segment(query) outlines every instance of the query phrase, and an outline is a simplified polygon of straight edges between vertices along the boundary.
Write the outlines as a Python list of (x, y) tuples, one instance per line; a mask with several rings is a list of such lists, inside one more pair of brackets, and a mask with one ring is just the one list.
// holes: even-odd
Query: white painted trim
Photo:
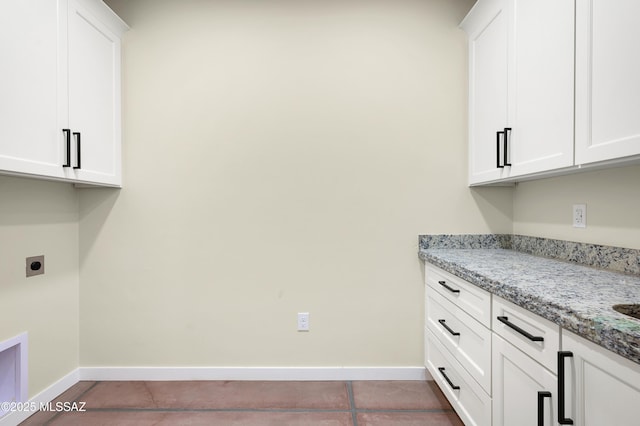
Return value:
[(23, 402), (27, 400), (28, 396), (28, 332), (24, 332), (20, 334), (4, 341), (0, 342), (0, 352), (16, 346), (17, 353), (16, 358), (17, 380), (19, 388), (19, 393), (20, 393), (18, 401)]
[(193, 380), (253, 380), (290, 381), (313, 380), (319, 381), (332, 380), (427, 380), (426, 367), (420, 366), (415, 367), (80, 367), (80, 380), (108, 381), (133, 380), (164, 381)]
[[(50, 386), (39, 393), (29, 400), (30, 403), (34, 403), (38, 408), (41, 404), (45, 404), (50, 402), (74, 385), (79, 382), (79, 370), (75, 369)], [(25, 420), (35, 412), (30, 411), (15, 411), (8, 414), (1, 418), (0, 419), (0, 426), (14, 426)]]

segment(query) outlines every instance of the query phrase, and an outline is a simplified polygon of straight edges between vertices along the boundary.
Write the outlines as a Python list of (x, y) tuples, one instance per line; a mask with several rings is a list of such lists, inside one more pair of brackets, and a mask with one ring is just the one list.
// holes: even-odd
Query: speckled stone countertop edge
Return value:
[[(569, 305), (560, 303), (547, 299), (543, 299), (527, 293), (523, 293), (522, 289), (493, 280), (481, 274), (458, 265), (428, 254), (427, 249), (421, 249), (418, 254), (421, 259), (430, 263), (493, 294), (511, 302), (558, 325), (563, 328), (576, 334), (630, 360), (640, 364), (640, 337), (626, 333), (622, 330), (611, 327), (606, 324), (584, 316), (572, 309)], [(492, 247), (487, 250), (501, 248), (499, 247)]]
[[(492, 280), (478, 273), (432, 256), (424, 252), (420, 252), (420, 258), (434, 265), (487, 291), (526, 309), (531, 312), (539, 315), (546, 319), (559, 325), (579, 331), (571, 321), (566, 321), (563, 315), (576, 316), (575, 312), (571, 309), (567, 309), (567, 305), (561, 305), (527, 294), (523, 294), (520, 288), (507, 285), (498, 281)], [(580, 318), (581, 321), (591, 321), (586, 318)]]
[(491, 249), (495, 248), (508, 249), (537, 256), (550, 258), (568, 262), (627, 274), (640, 275), (640, 250), (618, 247), (545, 238), (513, 234), (434, 234), (432, 235), (419, 235), (419, 249), (437, 248), (442, 249)]

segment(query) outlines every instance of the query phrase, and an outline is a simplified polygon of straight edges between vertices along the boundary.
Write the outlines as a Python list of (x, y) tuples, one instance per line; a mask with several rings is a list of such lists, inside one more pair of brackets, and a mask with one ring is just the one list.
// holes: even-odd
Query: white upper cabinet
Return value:
[(0, 55), (2, 62), (0, 73), (0, 170), (26, 174), (64, 178), (65, 172), (62, 167), (64, 149), (62, 128), (65, 118), (59, 115), (64, 109), (65, 100), (58, 84), (63, 84), (64, 64), (57, 61), (62, 54), (66, 39), (66, 3), (48, 0), (12, 0), (2, 2), (0, 9)]
[(576, 10), (576, 165), (640, 155), (640, 28), (637, 24), (637, 19), (640, 14), (640, 2), (636, 0), (577, 0)]
[(469, 184), (482, 183), (573, 166), (574, 0), (479, 0), (461, 25), (469, 37)]
[(3, 130), (0, 139), (0, 173), (92, 184), (119, 186), (121, 182), (120, 53), (120, 35), (128, 28), (105, 4), (97, 0), (7, 0), (0, 7), (0, 52), (3, 62), (0, 73), (0, 124)]
[[(117, 186), (121, 184), (121, 154), (120, 59), (120, 35), (113, 30), (114, 24), (108, 25), (109, 16), (99, 18), (95, 11), (88, 9), (81, 1), (71, 0), (69, 7), (69, 126), (73, 134), (73, 143), (76, 148), (74, 176), (79, 181), (108, 184)], [(118, 24), (112, 15), (111, 20)], [(80, 140), (80, 148), (76, 147)]]
[(510, 177), (573, 166), (574, 74), (574, 0), (516, 0), (510, 2), (512, 9), (512, 23), (509, 71), (509, 116), (508, 127), (512, 128), (508, 140), (507, 152), (511, 162)]
[(497, 140), (498, 132), (503, 131), (508, 122), (507, 105), (508, 31), (507, 0), (480, 0), (475, 6), (461, 25), (468, 34), (469, 42), (469, 168), (469, 183), (475, 183), (495, 180), (503, 177), (504, 168), (499, 166), (504, 163), (502, 139)]

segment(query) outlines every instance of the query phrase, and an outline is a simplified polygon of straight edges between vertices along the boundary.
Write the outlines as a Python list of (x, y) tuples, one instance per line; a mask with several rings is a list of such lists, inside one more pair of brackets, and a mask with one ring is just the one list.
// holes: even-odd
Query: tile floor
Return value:
[(315, 426), (392, 426), (462, 426), (461, 422), (435, 383), (428, 381), (326, 381), (289, 382), (266, 381), (187, 381), (159, 382), (155, 381), (99, 382), (82, 381), (58, 397), (55, 402), (85, 402), (85, 412), (37, 412), (20, 425), (49, 425), (53, 426), (86, 425), (96, 426), (100, 425), (137, 426), (151, 425), (174, 426), (216, 425), (233, 426), (292, 425)]

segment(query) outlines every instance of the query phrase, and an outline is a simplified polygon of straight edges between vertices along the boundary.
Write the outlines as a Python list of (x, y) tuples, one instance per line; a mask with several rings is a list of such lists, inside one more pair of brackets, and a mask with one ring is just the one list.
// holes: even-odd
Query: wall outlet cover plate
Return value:
[(586, 204), (574, 204), (573, 207), (573, 227), (578, 228), (586, 228)]

